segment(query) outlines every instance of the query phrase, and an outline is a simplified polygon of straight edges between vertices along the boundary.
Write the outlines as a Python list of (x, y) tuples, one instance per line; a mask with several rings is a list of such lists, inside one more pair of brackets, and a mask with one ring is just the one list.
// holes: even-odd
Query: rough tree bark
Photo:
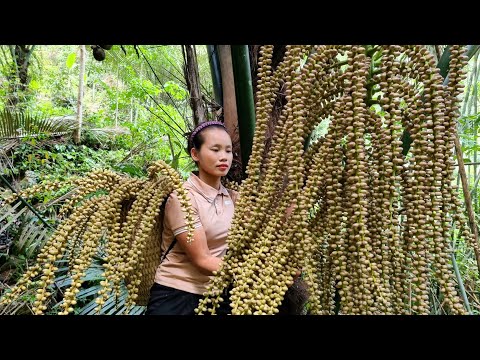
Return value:
[(193, 113), (193, 118), (194, 126), (196, 126), (200, 123), (206, 121), (206, 116), (205, 109), (202, 102), (202, 96), (200, 88), (200, 82), (199, 77), (198, 66), (195, 49), (194, 45), (183, 45), (182, 48), (185, 63), (184, 70), (184, 77), (186, 81), (188, 90), (190, 94), (190, 102)]

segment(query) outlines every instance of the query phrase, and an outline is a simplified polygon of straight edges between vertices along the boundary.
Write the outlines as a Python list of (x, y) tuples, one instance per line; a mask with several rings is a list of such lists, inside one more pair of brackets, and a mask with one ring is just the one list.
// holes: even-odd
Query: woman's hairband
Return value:
[(217, 121), (208, 121), (200, 124), (191, 134), (189, 138), (189, 141), (191, 145), (192, 143), (194, 138), (200, 131), (209, 126), (216, 125), (222, 126), (222, 127), (226, 129), (225, 125), (221, 122)]

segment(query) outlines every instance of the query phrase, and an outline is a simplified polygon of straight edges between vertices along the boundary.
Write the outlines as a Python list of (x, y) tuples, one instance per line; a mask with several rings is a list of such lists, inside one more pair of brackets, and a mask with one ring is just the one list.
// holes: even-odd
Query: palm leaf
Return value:
[[(125, 314), (126, 310), (125, 304), (127, 296), (126, 288), (122, 285), (120, 296), (117, 298), (112, 294), (107, 300), (103, 306), (99, 314), (102, 315), (120, 315)], [(94, 299), (78, 311), (80, 315), (94, 315), (98, 314), (95, 308), (99, 305), (94, 301), (97, 299)], [(132, 307), (127, 314), (132, 315), (141, 315), (145, 310), (145, 306), (136, 306)]]
[[(99, 281), (104, 279), (103, 274), (104, 270), (102, 266), (94, 263), (92, 266), (87, 269), (83, 278), (82, 277), (83, 282), (94, 281)], [(55, 281), (55, 285), (59, 288), (67, 287), (71, 285), (71, 279), (69, 275), (65, 274), (57, 277)]]
[(10, 226), (16, 222), (16, 220), (29, 208), (25, 207), (21, 208), (18, 212), (16, 211), (18, 206), (19, 206), (20, 202), (11, 207), (12, 206), (5, 206), (4, 211), (0, 217), (0, 222), (1, 222), (6, 219), (7, 219), (6, 224), (0, 227), (0, 234), (7, 230)]
[(13, 112), (5, 108), (0, 114), (0, 139), (15, 139), (30, 136), (37, 136), (41, 134), (57, 136), (71, 134), (76, 125), (75, 118), (74, 116), (69, 116), (46, 118), (40, 115), (36, 115), (28, 113)]
[(23, 228), (20, 236), (18, 240), (14, 242), (13, 247), (14, 252), (20, 254), (24, 254), (27, 258), (31, 258), (36, 252), (36, 250), (42, 247), (50, 234), (49, 233), (49, 229), (41, 225), (38, 225), (33, 222), (26, 222), (26, 224)]
[(11, 251), (9, 256), (14, 262), (14, 258), (20, 255), (27, 259), (33, 258), (39, 249), (44, 245), (53, 230), (42, 224), (37, 224), (38, 217), (30, 212), (27, 206), (22, 206), (21, 201), (12, 206), (3, 204), (0, 211), (0, 233), (1, 235), (20, 220), (20, 235), (14, 239), (11, 245)]
[[(103, 287), (99, 283), (99, 281), (104, 280), (103, 274), (104, 270), (103, 266), (97, 262), (95, 260), (87, 270), (83, 279), (85, 285), (88, 281), (95, 283), (85, 288), (81, 289), (77, 296), (77, 300), (86, 300), (93, 296), (93, 298), (86, 304), (77, 308), (76, 313), (83, 315), (98, 315), (96, 309), (98, 305), (95, 301), (98, 295), (98, 291)], [(126, 287), (122, 285), (120, 295), (117, 299), (114, 294), (110, 296), (103, 306), (99, 314), (104, 315), (117, 315), (124, 314), (126, 310), (125, 304), (128, 293)], [(68, 274), (64, 274), (55, 278), (55, 288), (60, 289), (70, 286), (71, 282), (71, 278)], [(128, 314), (133, 315), (138, 315), (143, 313), (146, 308), (143, 306), (134, 306), (129, 310)], [(63, 300), (53, 306), (51, 310), (54, 310), (62, 304)], [(58, 271), (65, 270), (68, 268), (63, 268)]]

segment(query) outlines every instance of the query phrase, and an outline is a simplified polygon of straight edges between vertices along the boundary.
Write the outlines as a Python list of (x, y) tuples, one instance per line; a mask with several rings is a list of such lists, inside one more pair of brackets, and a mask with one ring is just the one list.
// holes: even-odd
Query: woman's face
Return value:
[(227, 174), (231, 166), (233, 157), (232, 150), (232, 142), (228, 133), (223, 129), (212, 127), (203, 130), (199, 136), (202, 136), (204, 141), (199, 150), (192, 148), (191, 151), (191, 155), (194, 161), (196, 161), (200, 171), (202, 171), (210, 175), (219, 177), (224, 176)]

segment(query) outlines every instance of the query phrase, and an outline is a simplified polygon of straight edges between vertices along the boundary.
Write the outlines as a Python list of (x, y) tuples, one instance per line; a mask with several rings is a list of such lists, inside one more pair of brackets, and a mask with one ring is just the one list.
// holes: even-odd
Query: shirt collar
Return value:
[(202, 181), (197, 175), (192, 172), (189, 177), (187, 181), (199, 192), (206, 197), (210, 198), (211, 200), (215, 199), (217, 195), (223, 194), (224, 195), (229, 196), (229, 194), (226, 188), (221, 184), (220, 185), (220, 189), (216, 189)]

